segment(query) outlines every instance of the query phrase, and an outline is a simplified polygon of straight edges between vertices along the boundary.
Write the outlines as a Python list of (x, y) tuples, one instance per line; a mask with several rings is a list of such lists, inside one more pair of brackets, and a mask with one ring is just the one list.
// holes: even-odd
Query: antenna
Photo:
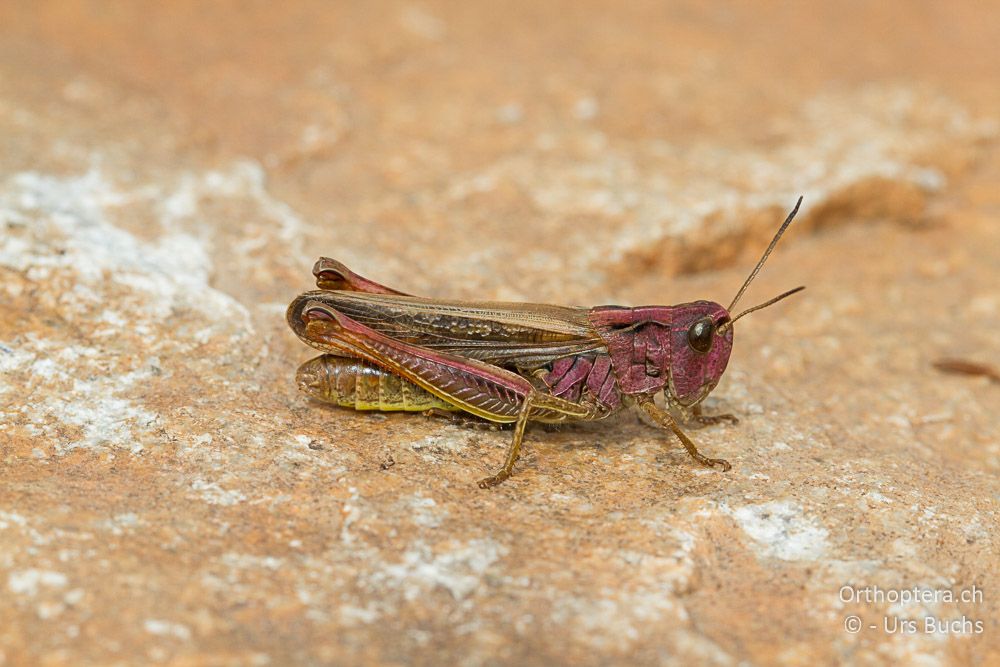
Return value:
[(805, 289), (805, 286), (800, 286), (787, 291), (759, 305), (750, 308), (744, 311), (721, 326), (720, 331), (725, 327), (732, 326), (733, 323), (745, 315), (767, 307), (785, 298)]
[[(727, 310), (731, 312), (734, 307), (758, 273), (783, 234), (796, 215), (803, 200), (803, 196), (800, 196), (795, 206), (779, 229), (757, 264), (737, 293)], [(798, 288), (782, 295), (778, 298), (743, 313), (744, 314), (766, 306), (802, 288)]]

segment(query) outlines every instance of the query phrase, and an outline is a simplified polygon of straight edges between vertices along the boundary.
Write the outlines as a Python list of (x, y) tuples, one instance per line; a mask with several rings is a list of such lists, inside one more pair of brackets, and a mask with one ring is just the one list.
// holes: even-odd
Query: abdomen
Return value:
[(302, 364), (297, 371), (296, 380), (300, 390), (313, 398), (340, 406), (361, 410), (396, 411), (457, 410), (457, 408), (417, 385), (391, 372), (360, 359), (325, 355), (321, 355)]

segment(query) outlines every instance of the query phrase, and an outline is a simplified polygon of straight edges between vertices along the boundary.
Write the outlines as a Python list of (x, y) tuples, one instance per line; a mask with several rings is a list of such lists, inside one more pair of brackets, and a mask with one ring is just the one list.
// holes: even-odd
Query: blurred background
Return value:
[[(775, 219), (745, 222), (756, 210), (786, 209), (803, 193), (811, 210), (825, 206), (914, 220), (924, 214), (923, 198), (969, 168), (975, 146), (996, 131), (995, 7), (981, 3), (630, 3), (626, 8), (594, 3), (429, 4), (294, 2), (281, 7), (253, 2), (186, 3), (14, 2), (3, 6), (6, 163), (9, 169), (99, 173), (108, 180), (129, 177), (135, 210), (123, 217), (131, 232), (166, 225), (199, 238), (217, 263), (255, 267), (254, 271), (217, 271), (214, 280), (229, 291), (253, 289), (253, 297), (285, 302), (288, 288), (274, 283), (267, 268), (282, 267), (298, 281), (317, 248), (416, 289), (479, 295), (486, 289), (588, 301), (648, 271), (658, 277), (733, 263), (738, 236), (748, 228), (766, 238)], [(161, 189), (156, 207), (135, 193), (151, 182)], [(271, 204), (252, 201), (255, 187)]]
[[(1000, 5), (994, 2), (291, 2), (8, 2), (0, 4), (0, 476), (0, 664), (236, 664), (446, 662), (473, 664), (913, 662), (986, 664), (1000, 659), (996, 571), (1000, 454), (997, 385), (986, 376), (943, 374), (932, 365), (943, 357), (1000, 365), (1000, 112)], [(729, 478), (694, 469), (676, 444), (631, 419), (551, 433), (535, 430), (513, 479), (493, 493), (472, 484), (500, 461), (507, 438), (411, 415), (372, 416), (321, 407), (295, 394), (294, 367), (310, 356), (283, 323), (287, 301), (311, 286), (311, 262), (325, 254), (378, 281), (420, 295), (588, 305), (728, 301), (799, 194), (804, 210), (745, 300), (746, 306), (803, 283), (806, 293), (740, 323), (731, 367), (708, 407), (738, 414), (741, 425), (695, 432), (702, 451), (734, 462)], [(986, 587), (983, 604), (906, 607), (845, 603), (837, 594), (845, 583), (902, 588)], [(987, 630), (974, 636), (844, 631), (844, 617), (854, 613), (874, 624), (891, 614), (986, 619)]]

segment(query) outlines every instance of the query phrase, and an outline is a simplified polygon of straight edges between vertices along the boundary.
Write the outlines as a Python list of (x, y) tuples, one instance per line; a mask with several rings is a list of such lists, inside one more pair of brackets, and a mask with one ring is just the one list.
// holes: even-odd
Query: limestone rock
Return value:
[[(973, 2), (912, 11), (908, 2), (847, 11), (819, 2), (779, 8), (691, 3), (610, 8), (596, 3), (518, 3), (504, 9), (431, 3), (257, 5), (179, 2), (152, 5), (10, 2), (0, 7), (0, 571), (0, 665), (173, 664), (994, 664), (999, 661), (1000, 389), (985, 376), (943, 374), (932, 363), (942, 356), (1000, 365), (1000, 274), (997, 21)], [(385, 284), (428, 296), (604, 304), (674, 303), (703, 297), (727, 303), (798, 194), (806, 196), (802, 214), (747, 296), (748, 304), (802, 283), (806, 293), (738, 323), (733, 361), (707, 409), (736, 413), (741, 423), (690, 432), (705, 453), (732, 461), (730, 474), (696, 468), (673, 439), (630, 417), (554, 431), (532, 428), (513, 478), (490, 492), (473, 483), (500, 464), (509, 435), (418, 416), (361, 414), (314, 404), (295, 392), (294, 368), (310, 355), (283, 323), (285, 304), (312, 284), (309, 268), (326, 254)]]

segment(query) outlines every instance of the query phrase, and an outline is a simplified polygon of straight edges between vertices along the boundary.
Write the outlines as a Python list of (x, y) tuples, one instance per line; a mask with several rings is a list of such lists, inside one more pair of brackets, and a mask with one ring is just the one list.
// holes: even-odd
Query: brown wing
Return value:
[(590, 324), (585, 308), (523, 303), (446, 301), (407, 296), (349, 291), (318, 290), (302, 295), (326, 304), (361, 324), (392, 338), (422, 347), (502, 366), (537, 367), (557, 358), (594, 351), (605, 351), (604, 342)]

